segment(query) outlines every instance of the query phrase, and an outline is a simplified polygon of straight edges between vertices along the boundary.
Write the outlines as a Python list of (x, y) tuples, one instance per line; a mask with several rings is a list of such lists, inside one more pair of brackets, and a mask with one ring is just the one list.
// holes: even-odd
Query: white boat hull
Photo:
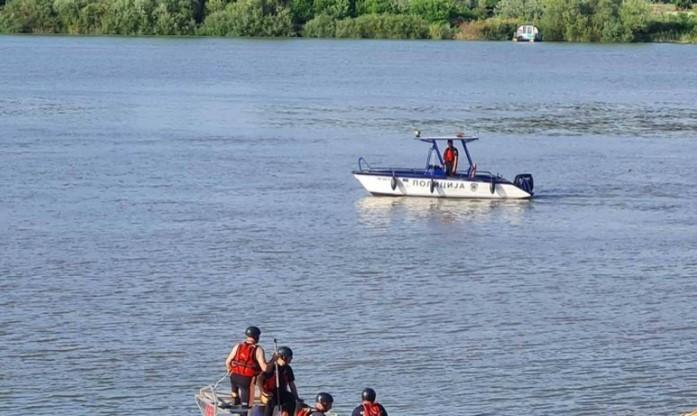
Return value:
[(374, 195), (409, 196), (444, 198), (500, 199), (520, 199), (531, 198), (531, 194), (510, 183), (495, 183), (492, 188), (492, 183), (461, 178), (439, 178), (435, 179), (394, 176), (394, 190), (393, 187), (393, 177), (389, 176), (370, 174), (354, 173), (354, 176), (368, 192)]

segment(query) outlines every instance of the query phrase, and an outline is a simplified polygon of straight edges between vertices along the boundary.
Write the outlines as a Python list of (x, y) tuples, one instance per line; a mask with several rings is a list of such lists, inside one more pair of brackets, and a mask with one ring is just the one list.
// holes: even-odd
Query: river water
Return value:
[[(294, 367), (301, 396), (310, 401), (320, 389), (333, 393), (339, 413), (349, 415), (365, 385), (374, 387), (390, 414), (537, 415), (671, 415), (697, 408), (697, 172), (697, 47), (675, 45), (605, 45), (395, 41), (147, 39), (0, 36), (0, 414), (103, 415), (195, 415), (194, 392), (224, 375), (224, 358), (249, 324), (262, 327), (262, 346), (271, 351), (273, 338), (295, 350)], [(510, 179), (521, 171), (534, 174), (537, 198), (524, 202), (447, 201), (370, 197), (350, 175), (360, 155), (377, 165), (423, 166), (427, 148), (411, 137), (415, 127), (427, 134), (479, 133), (471, 151), (480, 168), (499, 172)]]

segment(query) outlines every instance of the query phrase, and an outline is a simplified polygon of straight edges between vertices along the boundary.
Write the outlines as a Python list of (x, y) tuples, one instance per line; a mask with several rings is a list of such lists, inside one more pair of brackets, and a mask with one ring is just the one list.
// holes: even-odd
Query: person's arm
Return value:
[(454, 152), (453, 163), (453, 167), (452, 171), (454, 175), (457, 170), (457, 168), (459, 160), (459, 156), (458, 151), (456, 151)]
[(388, 414), (385, 408), (380, 403), (379, 405), (380, 407), (382, 412), (382, 416), (388, 416)]
[(256, 359), (258, 364), (263, 372), (265, 372), (270, 371), (270, 367), (273, 363), (273, 356), (271, 360), (267, 362), (265, 359), (265, 353), (262, 347), (258, 346), (256, 350)]
[(361, 416), (361, 412), (363, 409), (363, 407), (361, 406), (357, 406), (353, 411), (351, 416)]
[(288, 384), (289, 387), (292, 394), (296, 401), (301, 401), (298, 395), (297, 389), (295, 384), (294, 381), (290, 381)]
[(225, 362), (226, 369), (229, 371), (231, 361), (233, 360), (237, 351), (239, 344), (236, 344), (228, 356)]

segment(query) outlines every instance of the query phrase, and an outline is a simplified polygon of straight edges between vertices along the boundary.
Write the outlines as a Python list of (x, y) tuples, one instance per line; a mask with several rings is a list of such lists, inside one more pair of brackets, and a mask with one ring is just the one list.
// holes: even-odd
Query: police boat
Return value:
[[(468, 144), (479, 139), (477, 136), (460, 134), (452, 137), (422, 137), (418, 129), (415, 133), (417, 139), (430, 145), (424, 169), (371, 167), (362, 156), (358, 161), (358, 170), (351, 171), (353, 175), (367, 191), (376, 196), (411, 196), (445, 198), (508, 199), (527, 199), (532, 197), (534, 184), (532, 175), (528, 173), (518, 174), (512, 182), (497, 174), (479, 169), (469, 153)], [(465, 158), (460, 155), (459, 160), (465, 159), (468, 165), (465, 169), (457, 169), (453, 174), (447, 174), (443, 157), (438, 145), (449, 140), (461, 143)]]
[[(201, 388), (196, 394), (194, 398), (202, 416), (220, 416), (224, 415), (245, 416), (264, 416), (264, 405), (261, 401), (261, 395), (258, 388), (255, 386), (255, 397), (254, 404), (249, 407), (245, 407), (238, 405), (234, 405), (231, 395), (231, 389), (229, 383), (229, 376), (226, 374), (215, 383)], [(335, 413), (331, 411), (324, 413), (328, 416), (339, 416)], [(279, 416), (280, 413), (278, 409), (274, 409), (273, 416)], [(296, 409), (305, 403), (298, 402)]]

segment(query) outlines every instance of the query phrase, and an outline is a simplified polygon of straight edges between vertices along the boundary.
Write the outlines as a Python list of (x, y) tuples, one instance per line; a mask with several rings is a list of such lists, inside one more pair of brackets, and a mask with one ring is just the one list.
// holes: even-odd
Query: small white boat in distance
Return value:
[[(533, 197), (533, 175), (526, 173), (517, 175), (513, 182), (487, 171), (478, 170), (470, 155), (467, 144), (476, 141), (479, 137), (460, 134), (452, 137), (420, 137), (420, 132), (416, 131), (416, 138), (430, 145), (425, 169), (370, 167), (363, 157), (358, 159), (358, 169), (351, 173), (369, 193), (378, 196), (411, 196), (445, 198), (513, 199), (524, 199)], [(459, 173), (457, 172), (447, 175), (443, 158), (439, 149), (438, 144), (450, 140), (461, 143), (468, 166)]]
[(513, 42), (537, 42), (542, 40), (541, 35), (537, 27), (529, 24), (519, 26), (513, 36)]

